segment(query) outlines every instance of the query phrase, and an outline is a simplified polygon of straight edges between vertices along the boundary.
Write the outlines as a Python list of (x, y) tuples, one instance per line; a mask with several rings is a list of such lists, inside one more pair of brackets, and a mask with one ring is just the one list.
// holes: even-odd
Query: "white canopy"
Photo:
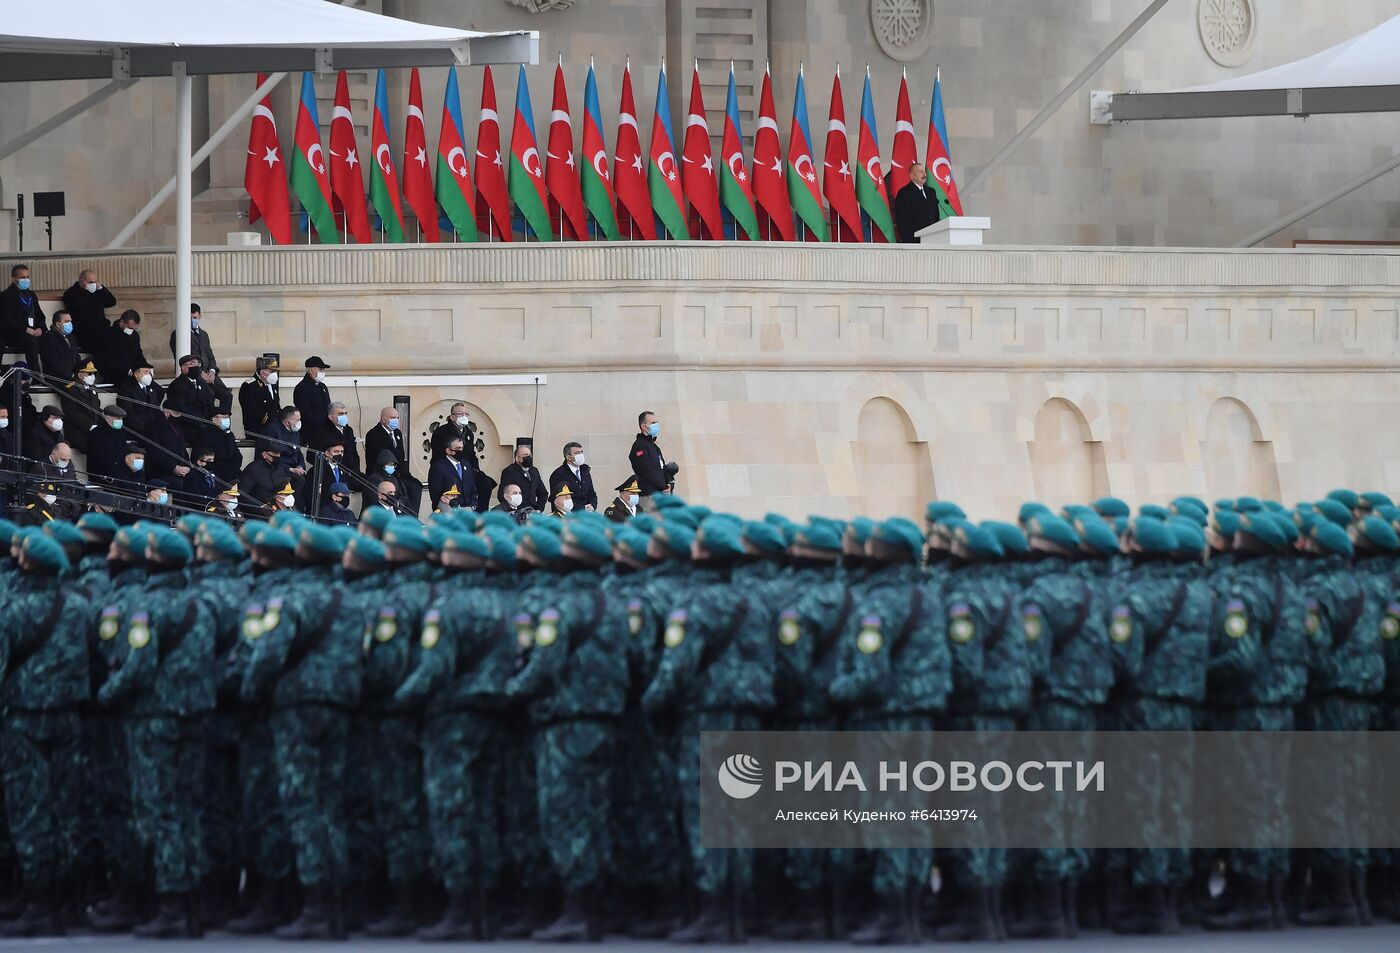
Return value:
[(1400, 15), (1362, 34), (1306, 58), (1244, 76), (1166, 93), (1133, 93), (1113, 95), (1111, 109), (1113, 121), (1272, 115), (1303, 116), (1330, 113), (1386, 112), (1400, 110)]
[(537, 62), (538, 34), (529, 32), (490, 34), (424, 25), (320, 0), (43, 0), (14, 6), (0, 23), (0, 81), (170, 76), (173, 62), (184, 61), (189, 75), (438, 65)]

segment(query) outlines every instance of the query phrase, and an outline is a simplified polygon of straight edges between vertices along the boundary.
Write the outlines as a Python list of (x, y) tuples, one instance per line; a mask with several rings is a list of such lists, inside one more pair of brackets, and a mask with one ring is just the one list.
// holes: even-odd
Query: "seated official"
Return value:
[(255, 375), (241, 385), (238, 396), (245, 436), (253, 440), (277, 420), (281, 407), (279, 386), (278, 363), (276, 359), (259, 357), (255, 361)]
[(572, 493), (567, 483), (561, 483), (550, 500), (550, 514), (562, 517), (569, 515), (574, 509), (574, 501)]
[(332, 402), (327, 414), (321, 420), (310, 420), (304, 417), (304, 445), (325, 452), (333, 445), (341, 445), (343, 452), (342, 465), (350, 471), (358, 474), (363, 472), (356, 434), (350, 422), (346, 405), (339, 402)]
[(367, 476), (370, 482), (377, 486), (386, 482), (393, 484), (396, 499), (401, 502), (405, 500), (405, 487), (399, 476), (400, 471), (398, 459), (388, 449), (379, 452), (374, 465)]
[(299, 476), (305, 476), (305, 459), (301, 449), (302, 445), (300, 433), (302, 427), (300, 411), (294, 406), (288, 405), (280, 409), (277, 421), (264, 430), (264, 436), (269, 437), (279, 449), (283, 464), (288, 471)]
[(89, 477), (95, 481), (119, 478), (123, 472), (123, 459), (128, 441), (124, 431), (126, 412), (120, 405), (112, 404), (102, 409), (103, 416), (94, 429), (89, 433), (87, 463)]
[(615, 522), (625, 522), (637, 516), (640, 499), (640, 488), (637, 478), (633, 477), (616, 488), (618, 495), (605, 511), (605, 516)]
[(194, 466), (184, 475), (181, 487), (181, 495), (188, 506), (199, 509), (205, 508), (218, 496), (220, 483), (213, 471), (215, 457), (213, 449), (206, 446), (195, 452), (193, 460)]
[(25, 353), (27, 362), (32, 365), (37, 362), (37, 339), (43, 335), (47, 320), (39, 305), (36, 293), (32, 289), (30, 271), (26, 265), (14, 265), (11, 270), (12, 281), (0, 294), (0, 335), (6, 348)]
[(576, 442), (570, 442), (564, 446), (563, 452), (564, 462), (552, 472), (549, 478), (549, 493), (553, 496), (561, 484), (568, 484), (576, 510), (591, 511), (598, 509), (598, 497), (593, 485), (590, 466), (585, 463), (585, 456), (583, 446)]
[(60, 408), (52, 405), (46, 405), (32, 422), (23, 442), (25, 456), (35, 460), (42, 460), (49, 455), (55, 444), (64, 441), (63, 430), (64, 422)]
[(148, 469), (153, 480), (159, 480), (171, 487), (180, 487), (190, 470), (190, 461), (187, 455), (184, 439), (175, 427), (173, 411), (163, 410), (149, 417), (146, 430), (142, 435), (146, 437), (153, 452), (148, 460)]
[(205, 512), (218, 515), (226, 520), (234, 522), (245, 522), (246, 518), (239, 511), (241, 496), (237, 482), (219, 491), (215, 499), (206, 507)]
[(187, 445), (195, 444), (205, 428), (200, 423), (213, 417), (216, 407), (215, 397), (212, 391), (202, 380), (202, 369), (198, 358), (193, 355), (184, 355), (179, 362), (179, 374), (169, 385), (163, 406), (179, 413), (186, 419), (177, 420), (177, 425)]
[(51, 379), (45, 382), (50, 386), (57, 386), (57, 380), (66, 381), (70, 379), (81, 362), (79, 350), (73, 340), (74, 327), (72, 318), (67, 310), (59, 310), (54, 313), (50, 329), (36, 340), (37, 371)]
[(475, 468), (464, 462), (465, 450), (463, 440), (454, 436), (445, 447), (444, 456), (433, 461), (430, 467), (428, 484), (430, 500), (434, 511), (439, 511), (439, 501), (448, 488), (456, 489), (459, 501), (453, 505), (470, 509), (475, 506), (475, 491), (476, 487)]
[(504, 502), (506, 485), (513, 485), (522, 491), (524, 504), (535, 511), (544, 511), (549, 499), (549, 493), (544, 484), (538, 469), (533, 464), (532, 448), (526, 445), (521, 445), (516, 448), (514, 461), (502, 471), (497, 497), (498, 501)]
[(423, 486), (410, 472), (405, 440), (401, 431), (398, 411), (393, 406), (381, 409), (379, 423), (365, 435), (365, 460), (379, 460), (384, 450), (390, 451), (397, 462), (396, 481), (402, 486), (401, 502), (410, 514), (416, 517), (420, 506)]
[(102, 422), (101, 396), (96, 387), (96, 368), (89, 360), (76, 369), (73, 380), (66, 384), (58, 396), (65, 422), (65, 433), (67, 441), (77, 450), (86, 454), (91, 430)]
[(145, 433), (150, 418), (160, 412), (164, 397), (164, 388), (155, 381), (152, 367), (149, 362), (139, 361), (130, 370), (126, 377), (117, 387), (117, 402), (128, 411), (128, 427), (138, 433)]
[(211, 420), (211, 426), (200, 426), (195, 444), (196, 448), (207, 448), (212, 450), (215, 458), (212, 470), (223, 483), (231, 483), (237, 480), (243, 467), (242, 455), (232, 431), (232, 417), (228, 412), (215, 412)]
[(496, 506), (492, 508), (492, 512), (503, 512), (510, 516), (519, 524), (524, 524), (528, 519), (530, 515), (538, 511), (526, 504), (520, 487), (514, 484), (508, 484), (502, 487), (502, 502)]
[(233, 410), (233, 393), (222, 379), (218, 365), (201, 365), (201, 372), (200, 379), (211, 391), (215, 395), (215, 412), (231, 415)]
[(280, 448), (265, 439), (258, 441), (254, 458), (243, 470), (237, 482), (245, 501), (253, 506), (270, 507), (278, 493), (278, 489), (284, 485), (293, 485), (292, 475), (287, 469), (282, 459)]
[(462, 439), (465, 447), (472, 447), (474, 442), (469, 427), (470, 420), (465, 402), (457, 402), (451, 405), (446, 421), (431, 432), (431, 459), (443, 457), (449, 441), (454, 438)]
[(358, 523), (358, 519), (349, 506), (350, 490), (346, 483), (336, 482), (330, 485), (328, 495), (319, 512), (318, 518), (323, 521), (355, 527)]
[(152, 366), (142, 349), (140, 333), (141, 315), (136, 310), (127, 310), (109, 326), (99, 345), (92, 350), (92, 356), (104, 381), (113, 384), (123, 384), (133, 369)]
[(321, 470), (322, 475), (321, 486), (321, 497), (323, 501), (327, 498), (332, 484), (343, 484), (349, 487), (351, 479), (344, 464), (345, 448), (340, 442), (333, 442), (323, 449), (324, 457)]
[(364, 501), (361, 511), (361, 519), (363, 519), (366, 512), (374, 508), (383, 508), (396, 515), (401, 512), (399, 490), (398, 484), (390, 480), (383, 480), (376, 483), (376, 494), (364, 494)]
[(56, 495), (56, 487), (50, 483), (39, 483), (30, 492), (30, 500), (14, 521), (20, 526), (41, 526), (46, 523), (57, 520), (71, 520), (71, 515), (60, 505), (65, 501), (60, 501)]
[(145, 496), (151, 487), (151, 482), (145, 470), (146, 464), (146, 454), (144, 448), (136, 441), (128, 441), (126, 444), (120, 473), (108, 480), (115, 491), (131, 495)]
[(441, 495), (437, 504), (432, 512), (438, 514), (465, 507), (461, 502), (462, 496), (456, 485), (450, 485)]

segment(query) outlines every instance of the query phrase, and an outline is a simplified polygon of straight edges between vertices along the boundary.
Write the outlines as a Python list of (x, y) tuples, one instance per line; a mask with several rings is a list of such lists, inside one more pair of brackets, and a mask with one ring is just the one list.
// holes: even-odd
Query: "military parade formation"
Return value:
[(423, 524), (376, 506), (356, 527), (318, 525), (291, 511), (239, 527), (207, 515), (120, 527), (102, 512), (24, 529), (2, 522), (0, 643), (3, 935), (44, 936), (80, 930), (185, 938), (213, 929), (291, 939), (410, 936), (439, 941), (582, 941), (617, 935), (690, 943), (845, 937), (858, 944), (1069, 936), (1095, 928), (1130, 934), (1362, 924), (1400, 916), (1400, 852), (1251, 850), (908, 849), (859, 851), (707, 849), (699, 833), (702, 730), (1395, 730), (1400, 724), (1400, 511), (1382, 494), (1339, 492), (1293, 509), (1249, 498), (1129, 508), (1113, 497), (1059, 511), (1028, 503), (1015, 522), (973, 522), (952, 502), (929, 503), (926, 528), (907, 520), (744, 520), (658, 493), (649, 512), (620, 523), (590, 511), (528, 519), (450, 509)]

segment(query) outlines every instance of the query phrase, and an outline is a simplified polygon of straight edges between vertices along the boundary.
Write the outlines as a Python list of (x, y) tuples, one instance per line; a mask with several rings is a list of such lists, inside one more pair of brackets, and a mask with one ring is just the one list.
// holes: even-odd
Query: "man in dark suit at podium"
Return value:
[(895, 219), (898, 241), (902, 243), (918, 243), (917, 232), (941, 219), (937, 192), (927, 186), (927, 171), (921, 163), (912, 163), (909, 169), (910, 182), (895, 197)]

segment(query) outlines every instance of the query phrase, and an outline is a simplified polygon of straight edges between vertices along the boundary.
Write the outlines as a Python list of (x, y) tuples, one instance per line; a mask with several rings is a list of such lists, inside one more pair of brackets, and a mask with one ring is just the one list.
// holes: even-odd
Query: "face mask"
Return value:
[(62, 430), (63, 422), (61, 418), (56, 418), (51, 420), (48, 425), (51, 430), (55, 431)]
[(333, 463), (339, 463), (343, 457), (343, 454), (332, 454), (328, 455), (328, 459)]
[(71, 322), (65, 322), (60, 325), (62, 332), (66, 335), (71, 335), (73, 330), (73, 326)]
[(653, 437), (657, 437), (660, 431), (660, 427), (658, 423), (652, 422), (654, 423), (649, 424), (647, 430), (649, 436)]
[(135, 334), (135, 329), (131, 327), (122, 327), (122, 333), (129, 336)]
[(522, 501), (522, 497), (518, 495), (511, 495), (506, 497), (506, 501), (510, 507), (518, 507)]
[(528, 456), (521, 460), (520, 465), (522, 469), (528, 470), (530, 467), (532, 462), (532, 458)]
[(585, 455), (581, 452), (574, 454), (573, 461), (574, 466), (581, 467), (585, 461)]
[(51, 460), (52, 465), (61, 470), (66, 469), (69, 465), (69, 461), (65, 460)]
[(227, 501), (224, 505), (227, 512), (231, 513), (235, 512), (238, 507), (238, 501)]
[(459, 428), (467, 428), (470, 419), (466, 415), (462, 415), (455, 418), (455, 422)]
[(151, 385), (153, 378), (151, 374), (145, 374), (138, 378), (139, 384), (143, 387), (148, 387)]
[(143, 470), (144, 466), (144, 459), (136, 459), (130, 464), (130, 468), (135, 472), (139, 472)]
[(392, 475), (396, 472), (397, 466), (392, 464), (384, 466), (384, 471), (386, 475)]
[(278, 497), (279, 503), (286, 508), (293, 508), (295, 501), (295, 497), (292, 495)]
[(343, 427), (341, 428), (348, 426), (349, 418), (346, 414), (337, 415), (336, 421), (338, 426)]
[(301, 431), (301, 421), (296, 421), (290, 425), (289, 430), (294, 433)]
[(124, 425), (124, 420), (120, 419), (116, 419), (111, 421), (111, 428), (115, 430), (121, 430)]
[(448, 448), (445, 452), (445, 455), (450, 458), (456, 458), (460, 451), (452, 448)]
[(399, 429), (399, 420), (395, 418), (388, 421), (387, 426), (389, 430), (395, 430), (395, 431)]
[(94, 386), (96, 378), (95, 375), (80, 375), (80, 379), (81, 383), (87, 386)]
[(277, 385), (279, 379), (277, 372), (272, 372), (267, 375), (266, 381), (269, 386)]
[(187, 376), (192, 380), (197, 380), (201, 373), (201, 369), (197, 367), (192, 367), (187, 372)]
[(46, 494), (41, 496), (43, 502), (48, 505), (53, 505), (56, 501), (56, 496), (51, 494)]
[(99, 287), (98, 283), (94, 282), (88, 282), (85, 286), (86, 290), (90, 293), (96, 293)]
[(10, 422), (8, 417), (4, 418), (0, 418), (0, 430), (7, 429)]
[(164, 505), (168, 503), (168, 494), (162, 492), (157, 495), (155, 503), (156, 502), (161, 505)]
[(558, 502), (558, 507), (561, 511), (567, 513), (572, 511), (573, 507), (573, 502), (572, 498), (566, 498)]
[(192, 330), (198, 330), (200, 326), (200, 318), (191, 318), (190, 324)]
[(638, 505), (639, 501), (639, 496), (635, 494), (630, 494), (627, 498), (629, 505), (634, 508)]
[(391, 495), (384, 496), (381, 502), (386, 506), (392, 508), (395, 504), (397, 499), (396, 495)]
[(332, 501), (336, 504), (341, 506), (345, 506), (348, 502), (348, 497), (338, 496), (336, 497), (332, 497)]
[(18, 290), (27, 291), (30, 289), (30, 278), (22, 278), (17, 281)]
[(207, 461), (201, 461), (198, 463), (198, 467), (203, 470), (207, 470), (209, 468), (213, 465), (213, 460), (209, 460)]
[(219, 418), (218, 424), (221, 429), (226, 431), (231, 429), (231, 418)]

